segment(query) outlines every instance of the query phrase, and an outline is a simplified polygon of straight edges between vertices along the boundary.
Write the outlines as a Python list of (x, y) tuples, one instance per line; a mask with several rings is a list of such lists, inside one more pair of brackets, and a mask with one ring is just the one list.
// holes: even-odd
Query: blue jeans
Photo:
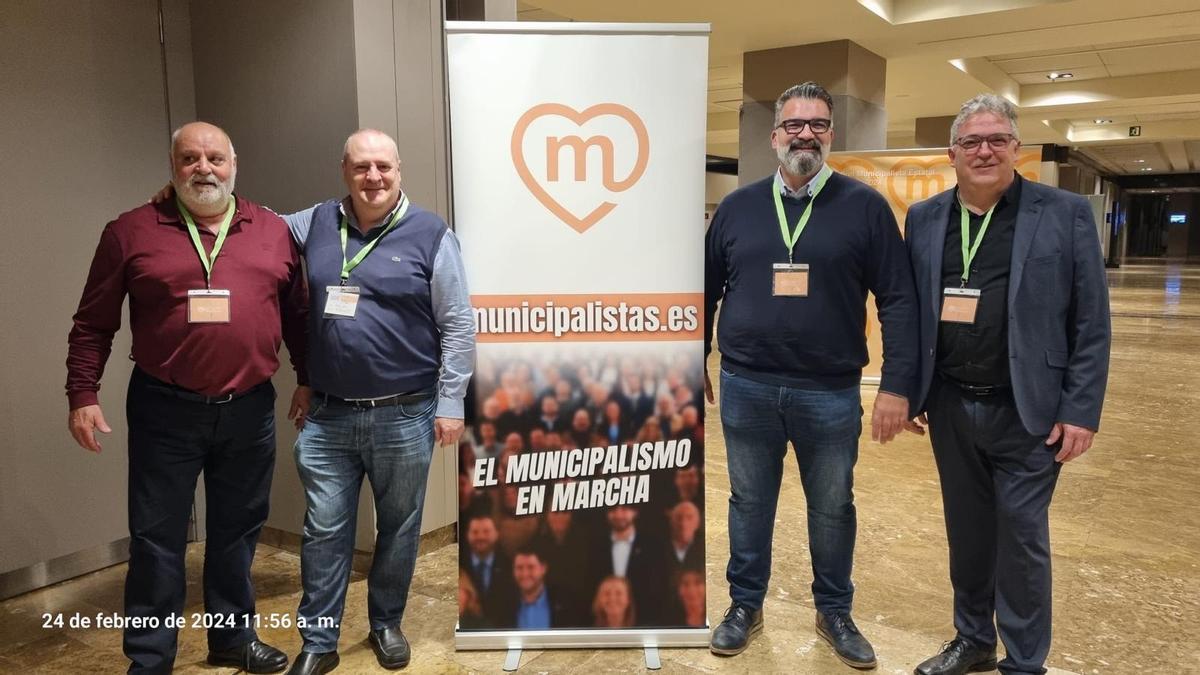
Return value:
[(809, 546), (813, 572), (812, 592), (817, 609), (825, 614), (851, 611), (854, 587), (850, 580), (856, 534), (856, 516), (852, 488), (861, 424), (861, 394), (858, 386), (837, 390), (812, 390), (760, 383), (721, 369), (720, 411), (727, 453), (731, 491), (729, 503), (730, 560), (726, 571), (733, 602), (757, 609), (762, 607), (770, 577), (773, 529), (788, 440), (795, 450), (807, 504)]
[(359, 495), (364, 474), (369, 478), (375, 501), (377, 534), (371, 569), (368, 578), (368, 616), (372, 630), (399, 625), (404, 612), (418, 548), (422, 510), (434, 439), (433, 425), (436, 397), (416, 403), (375, 408), (315, 404), (295, 445), (296, 460), (307, 503), (301, 554), (301, 571), (304, 593), (297, 613), (308, 625), (300, 629), (305, 651), (319, 653), (336, 650), (351, 568)]

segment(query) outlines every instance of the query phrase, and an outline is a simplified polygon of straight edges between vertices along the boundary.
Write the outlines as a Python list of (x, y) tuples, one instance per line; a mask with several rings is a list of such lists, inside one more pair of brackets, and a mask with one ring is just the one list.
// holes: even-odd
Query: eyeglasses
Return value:
[(827, 132), (831, 129), (832, 125), (831, 120), (822, 118), (816, 118), (811, 120), (799, 119), (790, 119), (782, 122), (775, 128), (779, 128), (789, 135), (796, 135), (802, 132), (807, 125), (815, 135)]
[(1016, 140), (1012, 134), (999, 133), (983, 137), (971, 135), (957, 139), (954, 143), (966, 152), (973, 152), (978, 150), (985, 141), (992, 150), (1002, 150), (1006, 148), (1011, 141)]

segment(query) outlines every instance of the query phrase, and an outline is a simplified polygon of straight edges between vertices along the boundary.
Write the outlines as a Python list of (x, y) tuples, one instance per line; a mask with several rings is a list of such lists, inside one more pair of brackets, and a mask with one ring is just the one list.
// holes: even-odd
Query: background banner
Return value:
[[(902, 232), (909, 207), (956, 185), (956, 175), (945, 148), (865, 152), (832, 152), (827, 162), (834, 170), (866, 183), (884, 195), (891, 207)], [(867, 343), (870, 361), (863, 372), (864, 379), (877, 383), (881, 373), (882, 355), (882, 340), (873, 295), (868, 299)], [(1021, 149), (1017, 158), (1016, 169), (1024, 178), (1037, 182), (1041, 180), (1041, 146), (1028, 146)]]
[(707, 26), (490, 23), (448, 23), (447, 42), (456, 231), (462, 245), (478, 333), (478, 358), (465, 440), (460, 446), (458, 648), (657, 646), (707, 645), (704, 562), (703, 305), (703, 231)]

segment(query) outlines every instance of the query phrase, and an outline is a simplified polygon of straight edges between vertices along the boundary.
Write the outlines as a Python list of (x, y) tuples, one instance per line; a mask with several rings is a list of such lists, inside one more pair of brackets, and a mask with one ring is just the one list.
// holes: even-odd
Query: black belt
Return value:
[(1011, 385), (985, 385), (966, 383), (939, 374), (942, 379), (963, 391), (977, 397), (988, 397), (1008, 391)]
[(382, 398), (358, 399), (345, 399), (321, 392), (314, 392), (314, 400), (329, 405), (338, 405), (359, 408), (375, 408), (417, 403), (430, 399), (433, 394), (428, 391), (406, 393)]
[(148, 385), (167, 394), (186, 401), (202, 403), (208, 405), (217, 405), (231, 402), (270, 387), (271, 381), (267, 380), (244, 391), (215, 396), (209, 396), (162, 381), (147, 374), (139, 369), (140, 374), (146, 379)]

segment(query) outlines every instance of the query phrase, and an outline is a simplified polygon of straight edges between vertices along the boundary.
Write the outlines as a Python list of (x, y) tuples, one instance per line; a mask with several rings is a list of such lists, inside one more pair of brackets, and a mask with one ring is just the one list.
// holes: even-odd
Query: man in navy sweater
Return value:
[[(711, 651), (723, 655), (739, 654), (762, 627), (762, 606), (770, 573), (773, 528), (787, 442), (794, 446), (806, 496), (817, 632), (832, 645), (839, 659), (855, 668), (874, 668), (875, 652), (851, 619), (853, 592), (851, 573), (857, 525), (852, 488), (861, 424), (860, 374), (868, 359), (865, 334), (867, 292), (874, 293), (883, 330), (884, 358), (881, 383), (872, 414), (872, 438), (886, 444), (904, 427), (917, 363), (916, 293), (905, 247), (887, 200), (864, 184), (834, 172), (824, 163), (833, 140), (831, 95), (812, 81), (790, 88), (777, 99), (772, 144), (781, 160), (778, 172), (732, 192), (719, 206), (706, 237), (706, 350), (710, 349), (715, 310), (720, 302), (721, 414), (730, 474), (729, 525), (731, 555), (727, 569), (732, 604), (712, 636)], [(706, 372), (706, 396), (713, 403), (712, 387)]]

